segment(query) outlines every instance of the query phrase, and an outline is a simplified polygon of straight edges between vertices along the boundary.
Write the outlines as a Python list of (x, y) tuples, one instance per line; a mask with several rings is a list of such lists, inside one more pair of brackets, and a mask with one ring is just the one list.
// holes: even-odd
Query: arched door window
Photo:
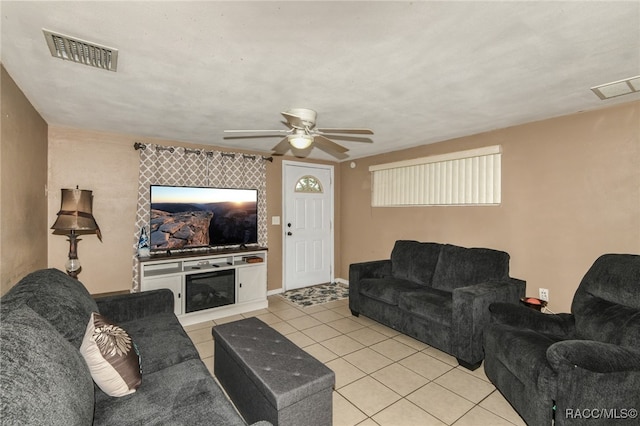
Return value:
[(314, 193), (323, 193), (323, 189), (321, 184), (319, 180), (313, 176), (307, 175), (300, 178), (296, 183), (295, 188), (295, 192)]

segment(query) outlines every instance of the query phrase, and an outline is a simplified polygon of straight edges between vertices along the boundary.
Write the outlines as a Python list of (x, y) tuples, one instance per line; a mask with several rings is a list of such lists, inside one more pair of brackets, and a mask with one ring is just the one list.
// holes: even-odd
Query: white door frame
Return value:
[(334, 174), (334, 166), (332, 165), (302, 162), (289, 160), (282, 160), (282, 167), (282, 235), (281, 233), (282, 241), (282, 292), (287, 291), (286, 285), (287, 277), (287, 244), (288, 240), (286, 237), (287, 228), (286, 227), (286, 207), (287, 199), (286, 176), (286, 170), (287, 166), (303, 167), (310, 170), (315, 169), (321, 169), (328, 170), (330, 174), (329, 196), (330, 204), (330, 219), (329, 242), (329, 254), (330, 282), (335, 281), (335, 237), (334, 239), (335, 207)]

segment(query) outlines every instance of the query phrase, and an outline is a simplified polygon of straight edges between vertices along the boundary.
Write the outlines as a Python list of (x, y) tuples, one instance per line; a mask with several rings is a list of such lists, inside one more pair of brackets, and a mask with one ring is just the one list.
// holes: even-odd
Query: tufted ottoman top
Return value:
[(335, 375), (333, 371), (266, 324), (260, 320), (254, 317), (216, 326), (212, 330), (216, 345), (220, 345), (233, 357), (259, 390), (275, 408), (279, 410), (327, 388), (335, 386)]

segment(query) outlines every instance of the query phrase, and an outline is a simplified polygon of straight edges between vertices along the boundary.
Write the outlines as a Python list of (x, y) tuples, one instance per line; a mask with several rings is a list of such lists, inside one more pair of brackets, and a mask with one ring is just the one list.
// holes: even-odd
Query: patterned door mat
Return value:
[(306, 307), (343, 299), (348, 298), (348, 287), (342, 284), (336, 283), (327, 283), (308, 287), (287, 291), (279, 295), (282, 297), (302, 307)]

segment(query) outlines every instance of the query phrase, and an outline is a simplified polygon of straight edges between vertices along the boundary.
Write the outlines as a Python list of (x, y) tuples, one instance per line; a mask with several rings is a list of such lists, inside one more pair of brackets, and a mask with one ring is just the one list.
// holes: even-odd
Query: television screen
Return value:
[(257, 244), (257, 189), (238, 189), (152, 185), (150, 191), (150, 250), (169, 250), (213, 246), (227, 246), (253, 244)]

